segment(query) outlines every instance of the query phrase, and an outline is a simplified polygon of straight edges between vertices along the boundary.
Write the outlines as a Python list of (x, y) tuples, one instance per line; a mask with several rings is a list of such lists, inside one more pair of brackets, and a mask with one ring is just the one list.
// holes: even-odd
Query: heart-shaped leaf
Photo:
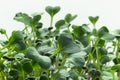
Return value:
[(45, 9), (48, 14), (51, 15), (52, 15), (53, 11), (53, 7), (51, 6), (47, 6)]
[(18, 12), (14, 18), (14, 20), (21, 22), (28, 26), (31, 26), (32, 20), (32, 18), (25, 13), (21, 13), (21, 11), (19, 14)]
[(69, 23), (74, 20), (77, 16), (78, 15), (73, 15), (69, 13), (67, 15), (66, 13), (65, 20), (68, 24)]
[(58, 6), (53, 7), (51, 6), (47, 6), (45, 9), (48, 14), (52, 17), (60, 11), (60, 7)]
[(89, 21), (94, 25), (95, 25), (99, 18), (99, 16), (94, 17), (90, 16), (89, 17)]
[(33, 47), (29, 47), (26, 52), (26, 57), (33, 60), (33, 61), (38, 62), (41, 67), (45, 69), (48, 69), (51, 65), (51, 61), (49, 57), (40, 55), (37, 50)]
[(60, 7), (59, 6), (55, 6), (54, 8), (53, 6), (53, 13), (54, 15), (60, 11)]

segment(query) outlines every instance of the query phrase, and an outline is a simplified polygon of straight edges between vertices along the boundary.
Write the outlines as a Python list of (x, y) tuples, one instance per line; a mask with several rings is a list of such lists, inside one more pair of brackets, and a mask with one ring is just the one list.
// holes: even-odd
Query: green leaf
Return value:
[(20, 41), (24, 41), (24, 35), (22, 31), (14, 31), (13, 30), (12, 35), (9, 40), (9, 42), (10, 44), (16, 42)]
[(50, 68), (51, 64), (51, 59), (49, 57), (45, 56), (41, 56), (40, 58), (42, 59), (38, 61), (38, 62), (42, 68), (46, 69)]
[(55, 6), (54, 8), (53, 6), (53, 13), (54, 15), (60, 11), (60, 7), (59, 6)]
[(47, 6), (45, 9), (48, 14), (52, 16), (53, 11), (53, 7), (51, 6)]
[(0, 31), (1, 34), (6, 34), (6, 30), (1, 28)]
[(34, 16), (33, 17), (33, 22), (32, 20), (33, 25), (36, 25), (39, 21), (41, 19), (41, 15), (36, 15)]
[(88, 24), (83, 24), (82, 27), (84, 31), (84, 32), (89, 33), (91, 33), (91, 30), (88, 26)]
[(19, 53), (14, 56), (16, 58), (24, 58), (25, 55), (23, 53)]
[(77, 16), (78, 15), (73, 15), (69, 13), (67, 15), (66, 13), (65, 20), (68, 24), (69, 23), (74, 20)]
[(42, 39), (46, 37), (44, 36), (48, 36), (49, 34), (49, 32), (47, 28), (42, 28), (44, 29), (39, 29), (36, 33), (38, 38)]
[(106, 40), (111, 41), (115, 39), (115, 36), (109, 33), (104, 34), (101, 38), (104, 40)]
[(101, 39), (99, 39), (97, 46), (99, 47), (103, 47), (105, 44), (105, 40)]
[(95, 25), (99, 18), (99, 16), (94, 16), (96, 17), (89, 16), (89, 21), (94, 25)]
[(90, 69), (88, 73), (93, 79), (99, 78), (101, 76), (101, 72), (97, 70), (93, 69)]
[(102, 56), (109, 54), (108, 53), (107, 49), (103, 47), (100, 47), (98, 50), (99, 55)]
[(64, 69), (61, 69), (58, 74), (57, 77), (57, 79), (55, 80), (65, 80), (70, 76), (68, 71)]
[(114, 64), (120, 64), (120, 58), (114, 58), (113, 60)]
[(37, 50), (33, 47), (28, 47), (30, 48), (27, 48), (25, 56), (28, 58), (33, 60), (34, 61), (38, 62), (40, 60), (40, 56)]
[(60, 20), (58, 21), (57, 21), (55, 25), (56, 29), (60, 29), (65, 27), (65, 20)]
[(33, 61), (38, 62), (41, 67), (45, 69), (48, 69), (51, 65), (51, 61), (49, 57), (40, 55), (37, 50), (33, 47), (29, 47), (26, 52), (26, 57), (33, 60)]
[(4, 66), (5, 68), (4, 64), (3, 66), (4, 60), (0, 60), (0, 71), (4, 70)]
[(116, 29), (118, 30), (114, 30), (114, 32), (113, 32), (115, 37), (118, 39), (120, 38), (120, 29)]
[(79, 80), (78, 77), (79, 76), (76, 72), (72, 71), (69, 72), (70, 77), (74, 80)]
[(6, 45), (7, 41), (4, 40), (0, 40), (0, 45), (2, 46)]
[(21, 41), (18, 41), (12, 44), (15, 46), (15, 50), (18, 52), (20, 52), (26, 49), (26, 45), (25, 42), (20, 40)]
[(78, 37), (78, 38), (82, 36), (86, 33), (82, 26), (73, 25), (72, 27), (73, 29), (73, 34), (76, 36), (74, 37)]
[(82, 36), (78, 38), (77, 39), (85, 46), (83, 47), (87, 47), (89, 44), (89, 36)]
[(32, 20), (32, 18), (25, 13), (21, 13), (21, 11), (19, 14), (18, 12), (14, 18), (14, 20), (21, 22), (28, 26), (31, 26)]
[(18, 76), (20, 74), (18, 70), (15, 69), (11, 69), (9, 73), (11, 77), (12, 76)]
[(13, 68), (17, 70), (22, 71), (22, 63), (21, 65), (20, 61), (17, 61), (13, 63)]
[(45, 9), (48, 14), (52, 17), (60, 11), (60, 7), (59, 6), (51, 7), (52, 6), (47, 6)]
[(104, 26), (100, 28), (97, 33), (98, 35), (98, 37), (100, 37), (107, 33), (109, 33), (109, 31), (106, 26)]
[(85, 61), (84, 57), (87, 53), (83, 51), (76, 53), (70, 55), (70, 57), (68, 57), (67, 62), (69, 68), (71, 64), (72, 65), (74, 65), (70, 67), (72, 68), (73, 67), (79, 68), (79, 69), (83, 67), (85, 63)]
[(84, 48), (83, 47), (83, 51), (87, 52), (87, 53), (91, 52), (92, 48), (90, 45), (88, 46)]
[(62, 53), (66, 53), (67, 54), (71, 53), (72, 55), (72, 53), (76, 53), (80, 51), (81, 50), (80, 47), (81, 46), (79, 46), (73, 42), (72, 37), (72, 36), (67, 33), (64, 33), (60, 35), (58, 39), (59, 48), (60, 48)]
[(102, 73), (102, 79), (105, 80), (113, 80), (112, 74), (110, 72), (104, 71)]
[(25, 58), (21, 61), (23, 69), (23, 70), (28, 73), (30, 73), (34, 70), (33, 69), (30, 59), (26, 58)]
[(116, 71), (120, 71), (120, 64), (115, 64), (117, 65), (113, 65), (111, 69)]
[(100, 64), (105, 64), (110, 61), (110, 60), (109, 56), (105, 55), (106, 56), (102, 56), (100, 62), (102, 63)]
[(43, 24), (43, 23), (40, 22), (36, 24), (35, 28), (38, 29), (42, 28)]

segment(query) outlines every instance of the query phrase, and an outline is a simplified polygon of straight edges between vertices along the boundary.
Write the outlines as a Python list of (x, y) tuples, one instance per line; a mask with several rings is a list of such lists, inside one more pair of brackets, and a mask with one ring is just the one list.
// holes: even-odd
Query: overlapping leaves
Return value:
[[(8, 40), (0, 40), (0, 74), (4, 74), (5, 75), (5, 79), (12, 80), (24, 80), (33, 79), (48, 80), (50, 77), (50, 80), (86, 80), (90, 79), (97, 80), (118, 80), (117, 76), (118, 77), (120, 70), (120, 57), (118, 56), (120, 51), (119, 48), (120, 48), (119, 37), (119, 30), (117, 30), (115, 34), (111, 34), (109, 30), (105, 25), (100, 28), (98, 30), (96, 24), (99, 18), (98, 16), (94, 17), (90, 16), (89, 20), (93, 25), (93, 31), (89, 26), (89, 24), (75, 25), (74, 26), (71, 22), (77, 17), (77, 15), (73, 15), (70, 13), (66, 14), (65, 17), (57, 21), (56, 21), (55, 25), (52, 25), (54, 16), (60, 11), (60, 7), (59, 6), (51, 7), (53, 6), (48, 6), (44, 9), (50, 16), (51, 17), (50, 26), (45, 28), (43, 27), (44, 25), (41, 21), (40, 23), (41, 18), (41, 14), (37, 14), (33, 16), (29, 16), (28, 14), (24, 13), (17, 13), (13, 20), (15, 20), (23, 23), (25, 26), (24, 30), (20, 31), (21, 30), (13, 31), (11, 36), (9, 37), (8, 38), (6, 30), (2, 29), (0, 29), (1, 34), (6, 36)], [(109, 63), (109, 62), (113, 62), (115, 64), (106, 68), (107, 64), (110, 64)], [(4, 77), (0, 78), (0, 80), (4, 80)], [(112, 45), (108, 46), (109, 42), (111, 44), (112, 42)], [(109, 48), (113, 49), (109, 51)], [(114, 75), (116, 72), (118, 75)]]

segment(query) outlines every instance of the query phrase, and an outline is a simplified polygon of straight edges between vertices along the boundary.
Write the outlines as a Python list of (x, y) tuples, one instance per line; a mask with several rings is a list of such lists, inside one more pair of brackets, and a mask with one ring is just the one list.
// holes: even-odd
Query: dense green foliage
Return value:
[(6, 36), (6, 40), (0, 40), (0, 80), (119, 80), (120, 78), (120, 30), (116, 30), (114, 34), (110, 33), (109, 29), (105, 26), (100, 27), (102, 28), (97, 29), (96, 24), (99, 18), (98, 16), (94, 17), (90, 16), (88, 18), (90, 22), (93, 26), (93, 28), (86, 24), (75, 25), (71, 23), (77, 16), (78, 15), (73, 15), (69, 13), (63, 18), (59, 20), (54, 24), (53, 23), (54, 18), (56, 14), (60, 11), (60, 7), (58, 6), (54, 7), (48, 6), (44, 10), (49, 14), (50, 18), (50, 26), (48, 27), (44, 27), (44, 22), (41, 21), (42, 16), (41, 14), (37, 14), (33, 16), (29, 16), (28, 14), (24, 13), (17, 13), (13, 19), (24, 24), (25, 25), (23, 30), (21, 30), (13, 31), (11, 37), (7, 36), (7, 34), (6, 30), (2, 29), (0, 29), (0, 31), (1, 35), (5, 35)]

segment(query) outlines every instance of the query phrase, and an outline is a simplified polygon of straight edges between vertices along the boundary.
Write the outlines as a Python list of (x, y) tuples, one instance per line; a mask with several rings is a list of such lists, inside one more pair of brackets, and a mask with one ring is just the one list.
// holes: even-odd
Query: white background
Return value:
[[(88, 20), (88, 16), (100, 16), (100, 18), (97, 24), (97, 26), (98, 28), (104, 25), (108, 27), (111, 30), (118, 29), (120, 26), (120, 0), (0, 0), (0, 28), (2, 28), (6, 29), (8, 34), (10, 35), (11, 32), (16, 29), (22, 29), (24, 27), (22, 23), (16, 22), (18, 21), (13, 20), (13, 16), (14, 17), (16, 13), (20, 12), (24, 12), (30, 14), (31, 14), (35, 12), (45, 12), (44, 8), (49, 5), (52, 6), (59, 6), (61, 7), (61, 11), (55, 16), (55, 22), (60, 19), (64, 18), (65, 14), (69, 13), (76, 14), (78, 15), (77, 19), (72, 23), (75, 24), (82, 25), (80, 24), (85, 23), (89, 24), (90, 22)], [(47, 27), (48, 27), (49, 23), (49, 16), (46, 12), (43, 16), (42, 21), (44, 22), (44, 26)], [(0, 38), (2, 37), (0, 34)]]

